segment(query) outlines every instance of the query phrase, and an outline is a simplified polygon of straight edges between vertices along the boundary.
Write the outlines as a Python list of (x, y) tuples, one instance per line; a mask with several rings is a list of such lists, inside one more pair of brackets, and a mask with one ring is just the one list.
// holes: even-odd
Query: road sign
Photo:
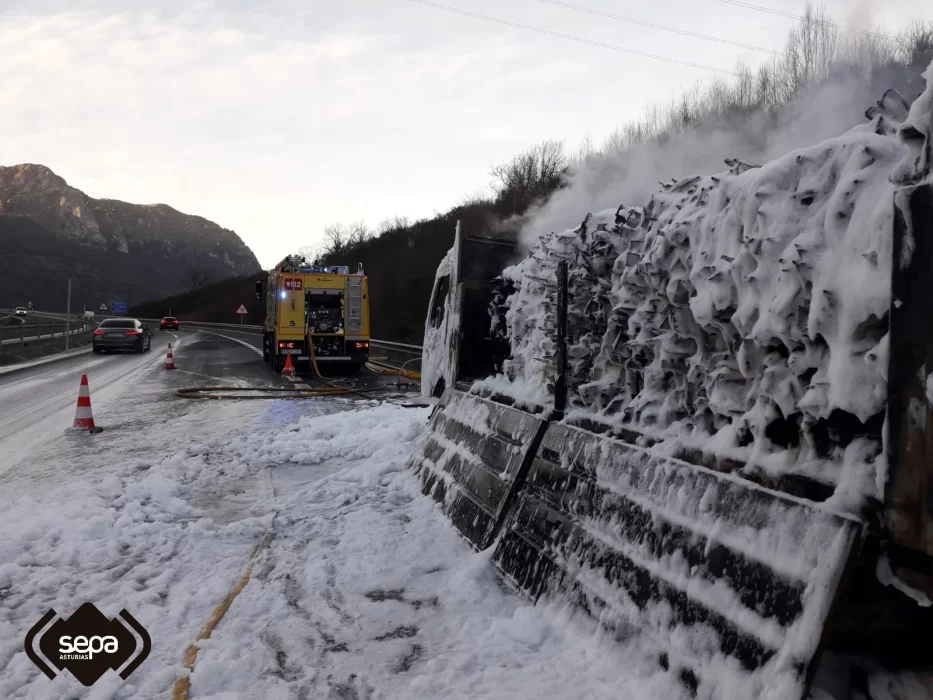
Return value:
[(237, 310), (236, 313), (240, 315), (244, 315), (248, 313), (248, 312), (244, 304), (241, 304)]
[(111, 309), (113, 313), (127, 313), (127, 306), (126, 302), (116, 301), (111, 303)]
[(102, 302), (98, 308), (97, 310), (101, 312), (108, 312), (109, 310), (108, 304), (106, 302)]

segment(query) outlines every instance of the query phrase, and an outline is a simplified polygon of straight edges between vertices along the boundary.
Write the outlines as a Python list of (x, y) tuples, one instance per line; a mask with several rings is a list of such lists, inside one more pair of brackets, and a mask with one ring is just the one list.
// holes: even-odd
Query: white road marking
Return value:
[(221, 337), (238, 343), (248, 348), (260, 356), (263, 355), (262, 349), (240, 339), (219, 333), (218, 332), (205, 330), (198, 328), (196, 332), (206, 333)]

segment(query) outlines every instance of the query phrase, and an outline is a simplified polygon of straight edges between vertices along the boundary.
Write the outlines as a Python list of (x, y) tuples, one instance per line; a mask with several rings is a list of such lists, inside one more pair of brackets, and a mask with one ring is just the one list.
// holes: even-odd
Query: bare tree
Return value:
[(616, 127), (604, 141), (600, 149), (601, 153), (608, 154), (613, 154), (620, 153), (625, 150), (628, 144), (628, 140), (624, 128), (620, 127)]
[[(738, 64), (737, 69), (738, 77), (737, 77), (732, 91), (733, 101), (738, 104), (741, 110), (746, 111), (755, 107), (754, 75), (749, 67), (745, 64)], [(727, 114), (729, 110), (730, 106), (728, 102), (722, 106), (722, 113)]]
[[(598, 154), (616, 156), (639, 144), (664, 141), (675, 133), (759, 111), (772, 116), (801, 95), (801, 89), (830, 80), (839, 71), (861, 74), (868, 89), (891, 87), (891, 78), (904, 72), (896, 69), (905, 66), (927, 66), (933, 58), (933, 25), (924, 21), (896, 37), (884, 37), (877, 33), (841, 42), (836, 26), (826, 11), (808, 4), (800, 21), (789, 34), (782, 52), (754, 70), (739, 63), (734, 81), (718, 81), (702, 89), (694, 87), (665, 104), (648, 105), (642, 117), (618, 126), (599, 147)], [(522, 177), (532, 171), (527, 152), (494, 169), (500, 200), (517, 191), (523, 191), (527, 183)], [(576, 163), (582, 155), (575, 153), (572, 159)], [(522, 198), (516, 198), (519, 209)]]
[(597, 154), (597, 150), (592, 137), (589, 131), (587, 131), (582, 138), (580, 143), (572, 159), (573, 164), (578, 164), (583, 163), (589, 160)]
[(492, 196), (488, 187), (479, 186), (473, 192), (460, 198), (456, 205), (458, 207), (480, 207), (487, 206), (493, 203), (495, 194), (493, 191)]
[(499, 201), (510, 205), (514, 213), (522, 212), (537, 199), (550, 193), (560, 185), (561, 178), (569, 164), (564, 149), (564, 141), (546, 140), (513, 157), (511, 160), (493, 167), (491, 173), (496, 181), (494, 185)]
[(406, 229), (410, 227), (411, 223), (408, 217), (400, 216), (385, 219), (377, 226), (377, 235), (382, 235), (392, 231)]
[(360, 220), (350, 224), (346, 232), (347, 247), (354, 247), (359, 246), (372, 237), (372, 233), (363, 220)]
[(902, 50), (899, 59), (903, 64), (911, 66), (921, 66), (928, 65), (933, 59), (933, 27), (929, 23), (915, 22), (907, 32), (903, 40), (896, 45)]
[(319, 263), (323, 253), (323, 245), (319, 243), (302, 246), (298, 248), (298, 254), (302, 256), (308, 263), (313, 264)]
[(192, 290), (199, 290), (209, 285), (213, 280), (213, 273), (203, 266), (193, 263), (189, 263), (185, 272), (185, 279)]
[(328, 256), (339, 255), (345, 251), (348, 244), (348, 233), (344, 228), (342, 224), (337, 223), (326, 226), (324, 230), (325, 248), (324, 246), (323, 254)]

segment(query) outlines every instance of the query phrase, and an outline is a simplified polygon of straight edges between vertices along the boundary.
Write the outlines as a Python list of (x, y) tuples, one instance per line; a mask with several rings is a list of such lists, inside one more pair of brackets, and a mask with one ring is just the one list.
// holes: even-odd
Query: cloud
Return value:
[[(4, 96), (0, 130), (0, 163), (42, 162), (91, 195), (140, 202), (161, 201), (235, 229), (267, 265), (316, 238), (327, 223), (365, 218), (371, 223), (392, 215), (422, 216), (447, 207), (488, 180), (489, 167), (543, 138), (575, 138), (590, 129), (596, 137), (705, 75), (691, 70), (457, 16), (401, 1), (249, 0), (198, 1), (164, 0), (153, 10), (128, 0), (31, 0), (0, 7), (0, 81)], [(561, 8), (526, 8), (524, 3), (489, 3), (482, 11), (636, 49), (699, 59), (691, 44), (663, 45), (653, 36)], [(754, 43), (767, 43), (773, 33), (754, 18), (736, 29)], [(703, 45), (702, 61), (727, 66), (734, 55), (729, 46)], [(694, 10), (678, 18), (712, 34), (717, 18)], [(666, 22), (663, 8), (645, 7), (647, 18)]]
[[(4, 87), (4, 110), (0, 139), (4, 162), (44, 162), (89, 194), (147, 202), (158, 199), (237, 229), (268, 262), (283, 251), (270, 252), (268, 229), (305, 237), (287, 244), (287, 250), (307, 241), (329, 221), (347, 215), (363, 189), (394, 188), (378, 172), (369, 177), (370, 168), (404, 167), (435, 154), (402, 155), (393, 146), (393, 135), (400, 143), (417, 141), (419, 131), (445, 124), (446, 97), (465, 86), (488, 104), (485, 113), (473, 117), (480, 128), (493, 128), (499, 118), (489, 112), (488, 101), (496, 98), (483, 83), (489, 74), (512, 62), (524, 70), (504, 79), (497, 89), (510, 90), (517, 82), (530, 83), (531, 60), (523, 59), (519, 47), (492, 40), (444, 47), (407, 45), (397, 36), (349, 26), (298, 36), (238, 26), (143, 14), (84, 11), (40, 17), (25, 15), (5, 17), (0, 33), (0, 82)], [(427, 193), (421, 211), (438, 206), (438, 191)], [(412, 201), (404, 201), (384, 214), (411, 212)], [(336, 212), (332, 207), (342, 196), (345, 203)]]

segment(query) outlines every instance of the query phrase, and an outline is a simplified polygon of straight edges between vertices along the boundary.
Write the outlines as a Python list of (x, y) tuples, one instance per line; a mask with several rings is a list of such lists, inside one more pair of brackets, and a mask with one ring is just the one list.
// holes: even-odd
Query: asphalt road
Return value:
[[(151, 352), (94, 355), (84, 351), (62, 360), (0, 375), (0, 492), (12, 488), (15, 482), (60, 481), (54, 472), (67, 462), (105, 464), (115, 440), (128, 439), (154, 422), (169, 422), (194, 410), (206, 402), (182, 399), (175, 395), (175, 389), (200, 386), (289, 387), (305, 384), (316, 385), (319, 381), (303, 376), (293, 383), (278, 376), (262, 361), (258, 335), (233, 331), (212, 332), (183, 329), (179, 331), (153, 332)], [(83, 374), (88, 375), (95, 421), (106, 430), (97, 436), (69, 435), (64, 431), (72, 425), (80, 381)], [(364, 372), (352, 379), (357, 389), (378, 390), (354, 398), (412, 397), (411, 393), (393, 390), (390, 378)], [(172, 342), (176, 371), (163, 369), (168, 344)], [(99, 459), (87, 460), (82, 450), (100, 450)], [(188, 437), (180, 427), (177, 439), (182, 444)]]

